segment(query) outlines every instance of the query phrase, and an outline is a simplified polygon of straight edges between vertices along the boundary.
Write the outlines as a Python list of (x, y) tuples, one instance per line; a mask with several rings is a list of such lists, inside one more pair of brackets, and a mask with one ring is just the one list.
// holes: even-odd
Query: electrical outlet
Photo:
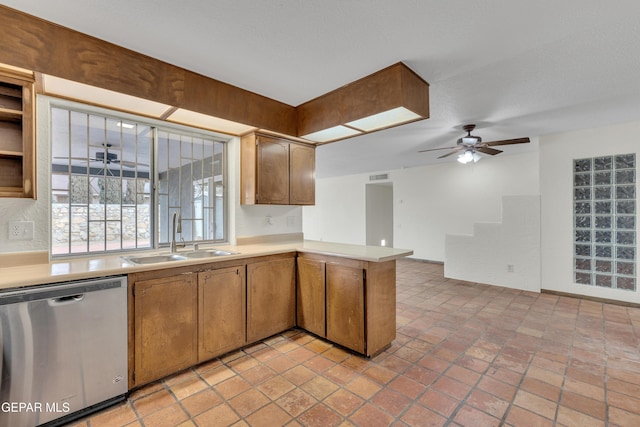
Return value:
[(512, 273), (514, 272), (514, 265), (512, 264), (508, 264), (507, 267), (507, 272)]
[(34, 234), (34, 221), (9, 221), (9, 240), (33, 240)]

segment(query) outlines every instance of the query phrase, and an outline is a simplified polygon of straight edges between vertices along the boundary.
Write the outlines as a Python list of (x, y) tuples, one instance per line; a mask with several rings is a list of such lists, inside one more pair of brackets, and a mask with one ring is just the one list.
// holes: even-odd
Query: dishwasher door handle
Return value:
[(49, 299), (48, 302), (50, 306), (55, 306), (72, 304), (83, 300), (85, 296), (85, 294), (75, 294), (77, 295), (72, 295)]

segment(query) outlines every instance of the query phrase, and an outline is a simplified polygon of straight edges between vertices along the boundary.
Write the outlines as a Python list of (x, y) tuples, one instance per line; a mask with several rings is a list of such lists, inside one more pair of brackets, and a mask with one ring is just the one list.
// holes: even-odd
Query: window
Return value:
[(188, 242), (205, 241), (221, 241), (225, 239), (224, 215), (224, 183), (223, 179), (224, 169), (224, 143), (206, 138), (200, 135), (192, 135), (159, 128), (157, 132), (158, 148), (158, 219), (160, 234), (159, 244), (166, 244), (170, 242), (172, 229), (172, 219), (174, 214), (179, 214), (181, 219), (181, 239)]
[(141, 119), (123, 118), (102, 113), (84, 111), (58, 106), (51, 106), (51, 143), (52, 151), (51, 188), (51, 252), (53, 256), (95, 253), (134, 249), (149, 249), (170, 244), (172, 214), (180, 213), (182, 232), (176, 237), (186, 243), (198, 241), (226, 241), (225, 217), (226, 207), (224, 188), (225, 160), (225, 141), (208, 134), (199, 134), (183, 127), (168, 127), (163, 122), (160, 128)]
[(636, 163), (635, 154), (620, 155), (574, 160), (574, 281), (579, 284), (636, 291)]

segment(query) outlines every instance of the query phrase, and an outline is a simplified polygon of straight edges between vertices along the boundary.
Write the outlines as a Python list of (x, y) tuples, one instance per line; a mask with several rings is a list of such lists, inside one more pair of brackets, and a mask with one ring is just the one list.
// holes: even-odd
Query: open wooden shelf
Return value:
[(35, 101), (34, 88), (34, 74), (23, 72), (0, 66), (0, 197), (36, 198), (35, 184), (36, 180), (34, 108)]
[(22, 111), (15, 110), (11, 109), (1, 108), (0, 106), (0, 120), (14, 120), (18, 121), (22, 120), (23, 115)]
[(21, 151), (14, 151), (4, 150), (0, 150), (0, 158), (5, 157), (21, 157), (25, 154)]

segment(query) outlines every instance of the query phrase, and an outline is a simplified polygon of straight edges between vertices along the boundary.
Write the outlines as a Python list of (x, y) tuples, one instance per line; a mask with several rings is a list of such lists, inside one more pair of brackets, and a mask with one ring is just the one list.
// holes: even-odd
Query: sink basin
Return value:
[(132, 263), (139, 264), (151, 264), (163, 262), (176, 261), (188, 259), (185, 256), (177, 254), (167, 254), (165, 255), (153, 255), (133, 256), (129, 256), (122, 258)]
[(216, 257), (236, 254), (237, 253), (222, 250), (214, 249), (208, 250), (200, 250), (189, 252), (180, 253), (181, 255), (189, 258), (203, 258)]
[(184, 252), (168, 254), (147, 255), (135, 256), (126, 256), (122, 258), (129, 262), (137, 264), (151, 264), (164, 262), (177, 261), (189, 259), (210, 258), (235, 254), (237, 253), (216, 249), (209, 249), (207, 250), (197, 250), (188, 252)]

